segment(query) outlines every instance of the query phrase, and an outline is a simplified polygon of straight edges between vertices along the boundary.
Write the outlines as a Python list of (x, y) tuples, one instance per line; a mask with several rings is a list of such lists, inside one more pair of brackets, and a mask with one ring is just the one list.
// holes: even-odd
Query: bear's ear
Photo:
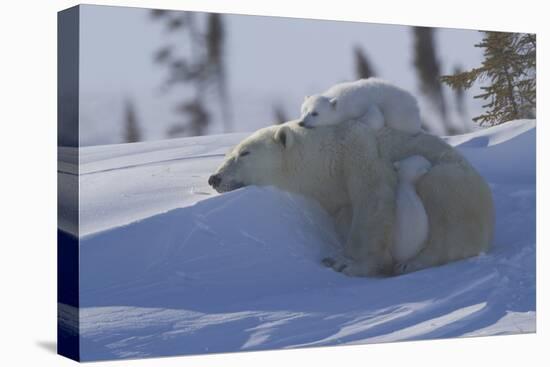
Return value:
[(333, 108), (336, 108), (337, 103), (337, 99), (335, 98), (331, 98), (333, 99), (330, 99), (329, 103), (330, 101), (330, 103)]
[(292, 142), (293, 142), (291, 129), (286, 126), (282, 126), (277, 129), (277, 130), (274, 137), (276, 142), (280, 144), (283, 148), (287, 148), (291, 146)]
[(306, 95), (304, 98), (304, 101), (307, 101), (311, 96), (310, 95)]
[(397, 161), (393, 163), (394, 168), (397, 170), (399, 170), (399, 165), (400, 167), (399, 161)]

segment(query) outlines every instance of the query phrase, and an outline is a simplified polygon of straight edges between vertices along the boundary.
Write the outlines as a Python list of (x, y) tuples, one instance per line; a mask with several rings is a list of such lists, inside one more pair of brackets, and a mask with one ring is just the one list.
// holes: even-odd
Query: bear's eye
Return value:
[(310, 114), (315, 117), (316, 116), (318, 116), (318, 112), (315, 111)]
[(239, 157), (243, 157), (249, 155), (250, 153), (250, 151), (244, 151), (240, 153), (239, 156)]

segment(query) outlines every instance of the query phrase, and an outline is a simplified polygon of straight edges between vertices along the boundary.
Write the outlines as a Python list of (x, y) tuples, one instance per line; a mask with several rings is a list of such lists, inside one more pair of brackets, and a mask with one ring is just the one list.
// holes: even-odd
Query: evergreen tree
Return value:
[(373, 67), (369, 61), (369, 60), (365, 53), (361, 47), (356, 45), (353, 50), (355, 63), (355, 73), (357, 79), (364, 79), (375, 76), (376, 74)]
[(435, 110), (439, 115), (439, 120), (441, 121), (443, 132), (447, 131), (449, 126), (446, 101), (443, 94), (442, 85), (440, 79), (440, 64), (437, 56), (434, 35), (434, 29), (429, 27), (413, 27), (414, 43), (414, 63), (420, 83), (420, 90), (428, 99)]
[(199, 136), (205, 134), (208, 123), (210, 117), (208, 112), (204, 107), (202, 101), (196, 99), (191, 101), (187, 101), (182, 103), (176, 107), (177, 112), (184, 114), (188, 116), (187, 124), (184, 125), (176, 123), (168, 130), (168, 136), (184, 136), (182, 135)]
[(273, 106), (273, 112), (276, 124), (282, 124), (288, 121), (289, 121), (286, 111), (282, 105), (283, 104), (278, 103)]
[[(469, 118), (465, 101), (465, 93), (464, 89), (460, 88), (456, 88), (454, 91), (455, 102), (456, 112), (460, 121), (462, 122), (463, 128), (462, 133), (467, 132), (471, 129), (471, 123)], [(453, 71), (454, 74), (458, 74), (464, 71), (462, 67), (456, 64)]]
[(139, 129), (139, 125), (137, 120), (137, 116), (133, 102), (128, 98), (125, 103), (125, 141), (129, 143), (141, 141), (141, 135)]
[(208, 15), (208, 21), (206, 37), (207, 47), (207, 61), (212, 70), (211, 72), (217, 85), (217, 90), (220, 102), (222, 113), (224, 120), (224, 132), (231, 132), (233, 129), (232, 114), (227, 90), (226, 75), (224, 57), (225, 33), (225, 29), (221, 14), (212, 13)]
[[(455, 98), (457, 114), (463, 118), (466, 114), (466, 108), (464, 98), (464, 89), (460, 88), (455, 88), (454, 90), (455, 94)], [(463, 72), (463, 68), (459, 65), (455, 65), (453, 72), (455, 76), (456, 75), (459, 74)]]
[(522, 118), (534, 118), (536, 105), (536, 37), (532, 34), (493, 32), (485, 31), (483, 40), (474, 46), (484, 48), (484, 59), (481, 66), (468, 71), (442, 77), (442, 81), (455, 89), (469, 89), (476, 80), (488, 80), (490, 84), (481, 87), (482, 93), (473, 97), (489, 101), (482, 107), (486, 108), (485, 113), (472, 119), (482, 125), (496, 125), (510, 120)]
[(165, 90), (177, 86), (182, 86), (191, 92), (185, 100), (178, 103), (174, 111), (184, 116), (183, 120), (174, 124), (168, 131), (168, 136), (195, 135), (202, 135), (206, 133), (211, 120), (212, 113), (208, 95), (215, 88), (219, 97), (221, 114), (224, 120), (224, 131), (232, 131), (232, 120), (226, 82), (224, 51), (225, 37), (225, 28), (220, 14), (203, 14), (188, 12), (153, 10), (150, 15), (156, 20), (163, 21), (168, 32), (180, 34), (182, 42), (178, 44), (169, 44), (159, 48), (154, 56), (155, 61), (168, 69), (168, 78), (163, 86)]

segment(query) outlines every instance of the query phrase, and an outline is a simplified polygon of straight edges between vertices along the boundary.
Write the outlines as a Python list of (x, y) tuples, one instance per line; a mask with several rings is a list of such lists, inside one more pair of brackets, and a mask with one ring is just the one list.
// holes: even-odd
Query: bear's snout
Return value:
[(215, 175), (211, 175), (208, 180), (208, 184), (214, 188), (215, 188), (220, 185), (221, 181), (221, 178), (219, 174), (213, 174)]

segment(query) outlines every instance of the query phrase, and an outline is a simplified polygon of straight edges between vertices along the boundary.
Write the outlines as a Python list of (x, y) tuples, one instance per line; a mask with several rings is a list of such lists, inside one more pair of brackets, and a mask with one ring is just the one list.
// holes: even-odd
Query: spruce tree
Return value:
[(137, 116), (133, 102), (128, 98), (125, 103), (125, 111), (124, 115), (125, 123), (125, 141), (129, 143), (141, 141), (141, 135), (138, 122)]
[(375, 76), (376, 73), (366, 54), (360, 46), (356, 45), (353, 49), (355, 64), (355, 74), (358, 79), (364, 79)]
[[(456, 88), (455, 90), (454, 88), (455, 105), (457, 116), (459, 120), (463, 126), (462, 132), (468, 132), (471, 128), (471, 123), (470, 119), (468, 115), (467, 108), (465, 101), (465, 93), (464, 89)], [(459, 65), (455, 65), (453, 72), (456, 74), (462, 73), (465, 70)]]
[(211, 70), (212, 77), (217, 86), (217, 93), (220, 101), (220, 105), (224, 121), (224, 132), (229, 132), (233, 131), (232, 113), (228, 93), (225, 63), (225, 27), (221, 15), (216, 13), (208, 14), (206, 35), (207, 53), (207, 63)]
[(282, 104), (278, 103), (273, 105), (273, 112), (276, 124), (282, 124), (288, 121), (289, 121), (289, 119), (285, 109), (284, 108)]
[(152, 10), (151, 15), (155, 20), (162, 21), (167, 31), (179, 35), (182, 42), (164, 45), (154, 54), (154, 61), (168, 69), (168, 78), (163, 85), (164, 92), (177, 86), (186, 88), (189, 92), (185, 99), (175, 106), (175, 111), (184, 118), (180, 121), (175, 123), (167, 132), (170, 137), (186, 135), (205, 135), (213, 117), (213, 107), (208, 96), (215, 87), (219, 98), (221, 114), (223, 118), (224, 132), (233, 131), (232, 116), (228, 92), (225, 62), (225, 47), (226, 33), (222, 15), (211, 13), (199, 14), (201, 13), (158, 10)]
[(469, 89), (476, 80), (489, 81), (488, 85), (481, 87), (482, 93), (473, 97), (488, 101), (483, 107), (487, 110), (483, 114), (472, 119), (482, 125), (496, 125), (508, 121), (521, 118), (534, 118), (536, 105), (536, 36), (531, 34), (496, 32), (485, 31), (483, 40), (474, 46), (484, 48), (484, 59), (481, 66), (468, 71), (441, 77), (442, 81), (455, 89)]
[(447, 105), (440, 80), (440, 63), (437, 56), (437, 46), (435, 40), (434, 28), (426, 27), (412, 27), (414, 39), (414, 64), (420, 85), (420, 90), (427, 99), (436, 113), (439, 115), (440, 126), (443, 133), (449, 133), (449, 127), (450, 125), (448, 117)]

